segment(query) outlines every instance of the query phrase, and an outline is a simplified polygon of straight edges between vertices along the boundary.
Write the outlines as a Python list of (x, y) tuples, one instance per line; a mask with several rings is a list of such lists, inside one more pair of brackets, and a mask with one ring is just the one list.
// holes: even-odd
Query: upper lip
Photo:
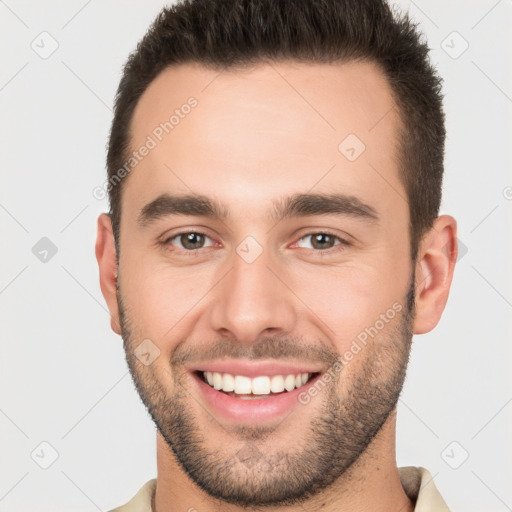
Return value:
[(267, 361), (241, 360), (237, 360), (221, 359), (223, 360), (206, 362), (190, 369), (190, 371), (206, 371), (222, 373), (226, 373), (254, 378), (260, 376), (268, 376), (310, 373), (322, 372), (322, 368), (317, 364), (306, 363), (300, 364), (266, 360)]

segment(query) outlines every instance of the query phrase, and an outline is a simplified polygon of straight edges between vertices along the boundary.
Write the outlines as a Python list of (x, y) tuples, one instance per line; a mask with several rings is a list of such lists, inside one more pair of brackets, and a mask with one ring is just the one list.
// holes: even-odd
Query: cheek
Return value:
[(395, 277), (393, 273), (370, 267), (364, 269), (355, 267), (351, 268), (321, 269), (302, 274), (301, 278), (295, 278), (291, 287), (307, 307), (305, 311), (308, 321), (317, 324), (329, 339), (335, 340), (337, 351), (341, 353), (349, 347), (352, 341), (367, 329), (371, 329), (377, 322), (377, 327), (381, 326), (381, 315), (388, 315), (387, 319), (395, 316), (395, 310), (405, 308), (403, 295), (405, 291), (405, 284)]
[(123, 263), (121, 275), (121, 289), (128, 316), (141, 335), (157, 341), (163, 338), (169, 339), (178, 336), (187, 322), (187, 317), (193, 316), (195, 311), (200, 307), (200, 301), (213, 285), (215, 277), (211, 271), (199, 271), (199, 267), (179, 268), (172, 268), (164, 262), (140, 258), (134, 258), (131, 262), (127, 257)]

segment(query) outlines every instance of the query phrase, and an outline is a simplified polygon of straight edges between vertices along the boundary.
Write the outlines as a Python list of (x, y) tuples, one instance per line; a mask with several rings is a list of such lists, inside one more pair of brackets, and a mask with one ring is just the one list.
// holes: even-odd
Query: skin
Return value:
[[(123, 336), (129, 366), (139, 391), (161, 431), (157, 433), (157, 486), (152, 509), (161, 512), (195, 509), (202, 511), (242, 511), (242, 495), (261, 505), (257, 510), (301, 510), (410, 511), (414, 508), (401, 486), (395, 458), (396, 399), (402, 384), (412, 334), (426, 333), (437, 325), (447, 300), (457, 254), (455, 219), (446, 215), (438, 217), (420, 245), (416, 262), (410, 261), (407, 196), (398, 172), (396, 142), (399, 125), (390, 88), (377, 67), (370, 63), (310, 64), (284, 62), (219, 73), (191, 63), (167, 69), (152, 82), (139, 101), (132, 122), (132, 148), (139, 148), (153, 130), (192, 95), (199, 105), (137, 165), (123, 183), (119, 267), (117, 263), (110, 216), (99, 216), (96, 249), (102, 292), (110, 310), (112, 330)], [(341, 356), (356, 337), (396, 303), (403, 307), (313, 400), (296, 408), (283, 421), (262, 426), (248, 423), (238, 426), (212, 416), (194, 390), (184, 366), (218, 350), (234, 358), (255, 355), (272, 356), (272, 339), (282, 342), (280, 358), (299, 363)], [(378, 222), (332, 214), (289, 218), (276, 222), (266, 217), (274, 202), (293, 193), (341, 193), (356, 197), (377, 211)], [(201, 194), (217, 200), (230, 210), (226, 220), (194, 216), (167, 216), (143, 227), (136, 220), (143, 207), (162, 193)], [(290, 483), (292, 476), (314, 474), (318, 470), (316, 486), (304, 478), (305, 494), (291, 503), (265, 501), (260, 484)], [(208, 473), (204, 466), (191, 475), (189, 466), (196, 458), (231, 470), (209, 490), (197, 484)], [(337, 148), (350, 132), (365, 142), (366, 150), (352, 163)], [(160, 356), (147, 367), (134, 358), (134, 350), (143, 339), (149, 339), (160, 349)], [(193, 256), (186, 256), (182, 239), (169, 237), (195, 230), (208, 236)], [(264, 250), (250, 265), (235, 250), (247, 236), (253, 236)], [(339, 463), (327, 464), (324, 457), (306, 459), (307, 447), (320, 448), (337, 441)], [(314, 247), (311, 235), (327, 231), (351, 243), (323, 242), (330, 253)], [(190, 445), (177, 434), (179, 416), (199, 444)], [(252, 465), (237, 460), (237, 452), (248, 446), (264, 454), (263, 459), (249, 452)], [(415, 309), (407, 314), (407, 294), (414, 274)], [(322, 418), (342, 427), (337, 434), (319, 429)], [(370, 396), (373, 415), (365, 416), (364, 398)], [(349, 460), (349, 440), (359, 447)]]

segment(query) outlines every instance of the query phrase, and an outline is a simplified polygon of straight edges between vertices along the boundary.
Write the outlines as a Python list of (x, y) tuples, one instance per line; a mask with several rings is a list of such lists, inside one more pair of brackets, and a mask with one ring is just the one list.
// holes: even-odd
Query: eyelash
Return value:
[[(313, 251), (321, 256), (342, 250), (352, 245), (350, 242), (327, 230), (323, 230), (321, 231), (316, 231), (308, 233), (299, 238), (299, 242), (305, 238), (312, 236), (321, 234), (330, 236), (339, 241), (340, 243), (328, 249), (322, 250), (318, 250), (312, 249)], [(212, 239), (207, 234), (198, 231), (191, 230), (187, 231), (184, 231), (177, 233), (161, 242), (165, 249), (172, 252), (176, 252), (188, 256), (195, 256), (200, 250), (205, 248), (201, 248), (189, 250), (183, 249), (178, 249), (178, 250), (169, 248), (170, 242), (182, 235), (189, 234), (197, 234)]]

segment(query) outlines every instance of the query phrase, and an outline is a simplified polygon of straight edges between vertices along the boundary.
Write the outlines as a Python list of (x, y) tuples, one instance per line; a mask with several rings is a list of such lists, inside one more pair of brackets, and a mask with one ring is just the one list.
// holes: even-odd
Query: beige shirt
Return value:
[[(417, 467), (410, 466), (399, 468), (400, 479), (405, 492), (412, 501), (415, 502), (415, 512), (450, 512), (450, 511), (434, 484), (430, 472), (422, 467)], [(108, 512), (152, 512), (151, 501), (156, 488), (156, 479), (152, 479), (145, 483), (135, 496), (127, 503), (120, 507), (114, 509)]]

